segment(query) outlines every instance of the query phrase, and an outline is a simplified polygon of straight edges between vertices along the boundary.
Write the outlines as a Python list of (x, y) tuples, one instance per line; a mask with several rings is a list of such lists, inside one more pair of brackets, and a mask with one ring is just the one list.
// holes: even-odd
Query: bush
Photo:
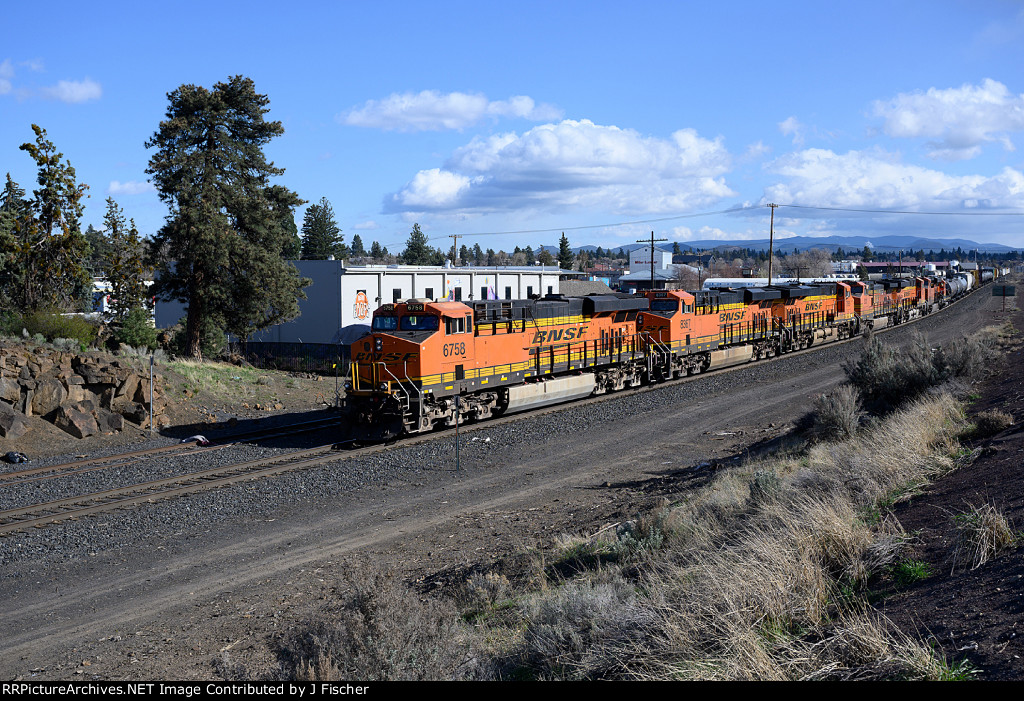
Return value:
[(318, 619), (286, 640), (280, 651), (286, 675), (301, 681), (317, 681), (350, 679), (373, 680), (429, 680), (456, 679), (471, 672), (466, 665), (470, 657), (467, 648), (459, 643), (460, 632), (457, 615), (449, 605), (431, 601), (421, 602), (420, 598), (385, 576), (375, 575), (364, 582), (354, 583), (352, 592), (343, 600), (335, 622)]
[(856, 432), (859, 423), (860, 413), (860, 394), (855, 386), (848, 384), (843, 384), (827, 394), (819, 395), (815, 401), (812, 417), (812, 432), (814, 436), (822, 440), (841, 440), (852, 437)]
[(156, 329), (151, 325), (150, 312), (144, 308), (140, 307), (129, 312), (114, 332), (113, 337), (115, 341), (137, 348), (142, 347), (153, 350), (158, 346)]
[(20, 336), (23, 328), (21, 315), (12, 311), (0, 311), (0, 336), (9, 336), (11, 337)]
[(993, 409), (979, 413), (975, 418), (975, 427), (973, 433), (973, 438), (984, 438), (992, 436), (1005, 430), (1014, 424), (1014, 420), (1012, 414), (998, 409)]
[(866, 339), (865, 348), (857, 362), (844, 365), (850, 383), (858, 389), (865, 404), (873, 406), (875, 410), (889, 411), (908, 401), (916, 398), (932, 387), (955, 378), (976, 379), (982, 376), (991, 362), (993, 351), (977, 339), (957, 339), (933, 351), (924, 337), (917, 333), (909, 346), (902, 348), (886, 347), (874, 336)]
[(71, 339), (76, 339), (80, 345), (92, 346), (98, 336), (99, 326), (80, 316), (72, 315), (66, 315), (53, 311), (37, 311), (25, 314), (22, 318), (23, 327), (33, 336), (37, 334), (51, 341), (58, 338)]

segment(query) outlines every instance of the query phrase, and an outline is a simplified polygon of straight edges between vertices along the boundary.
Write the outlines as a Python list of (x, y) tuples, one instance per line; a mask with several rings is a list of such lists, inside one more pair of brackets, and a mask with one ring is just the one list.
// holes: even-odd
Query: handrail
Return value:
[(384, 362), (378, 362), (379, 365), (384, 368), (385, 372), (393, 378), (405, 396), (406, 400), (406, 408), (411, 407), (411, 396), (402, 383), (388, 368)]

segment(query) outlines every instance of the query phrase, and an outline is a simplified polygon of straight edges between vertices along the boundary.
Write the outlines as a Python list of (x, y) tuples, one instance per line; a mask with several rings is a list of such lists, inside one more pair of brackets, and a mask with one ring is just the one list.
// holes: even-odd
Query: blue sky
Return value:
[[(328, 198), (347, 242), (356, 234), (400, 252), (415, 221), (439, 247), (447, 248), (454, 233), (486, 249), (558, 243), (559, 233), (536, 230), (565, 229), (572, 245), (619, 246), (651, 234), (681, 242), (705, 238), (736, 241), (767, 236), (769, 202), (836, 209), (779, 208), (775, 221), (777, 235), (922, 235), (1024, 246), (1024, 47), (1024, 3), (989, 0), (832, 3), (812, 2), (396, 2), (268, 3), (48, 3), (45, 13), (23, 2), (4, 8), (5, 37), (0, 46), (0, 169), (31, 191), (35, 176), (31, 160), (17, 147), (33, 137), (30, 124), (40, 124), (91, 190), (83, 224), (101, 225), (107, 197), (112, 195), (145, 235), (161, 227), (166, 212), (144, 174), (151, 152), (144, 147), (166, 113), (167, 93), (188, 82), (209, 87), (236, 74), (251, 77), (286, 130), (266, 150), (285, 174), (277, 179), (311, 203)], [(958, 216), (842, 212), (837, 209), (957, 212)]]

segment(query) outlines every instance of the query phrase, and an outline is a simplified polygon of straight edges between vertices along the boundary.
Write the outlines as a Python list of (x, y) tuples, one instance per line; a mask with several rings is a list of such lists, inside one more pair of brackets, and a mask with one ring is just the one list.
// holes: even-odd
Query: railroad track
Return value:
[(129, 465), (140, 461), (157, 457), (174, 457), (180, 455), (193, 455), (204, 452), (219, 450), (239, 444), (300, 433), (310, 432), (327, 428), (337, 423), (337, 417), (327, 417), (280, 427), (242, 432), (214, 441), (205, 446), (199, 446), (195, 441), (133, 451), (97, 458), (79, 460), (52, 465), (0, 473), (0, 489), (10, 486), (30, 482), (40, 481)]
[(75, 519), (88, 515), (114, 510), (143, 503), (150, 503), (183, 495), (309, 467), (337, 459), (331, 444), (275, 456), (186, 474), (9, 510), (0, 512), (0, 535)]
[[(340, 444), (331, 444), (255, 460), (53, 501), (0, 512), (0, 536), (140, 504), (156, 502), (180, 496), (312, 467), (329, 462), (363, 455), (387, 449), (387, 445), (371, 445), (340, 454), (335, 448)], [(572, 402), (572, 406), (586, 405), (702, 379), (709, 374), (694, 375)], [(556, 405), (464, 426), (463, 430), (467, 433), (512, 421), (517, 421), (563, 409), (565, 405)], [(853, 338), (826, 342), (760, 362), (773, 362), (858, 340), (858, 336)], [(180, 447), (176, 445), (113, 456), (104, 460), (134, 460), (136, 455), (147, 456), (169, 452)], [(0, 479), (21, 474), (21, 481), (31, 473), (55, 470), (90, 462), (89, 460), (0, 475)], [(453, 428), (438, 433), (418, 435), (402, 440), (403, 445), (410, 445), (452, 435)], [(333, 422), (335, 417), (296, 425), (306, 431), (316, 430)], [(195, 452), (217, 449), (252, 438), (239, 433), (227, 444), (190, 449)], [(902, 324), (882, 329), (876, 333), (886, 333), (932, 317), (928, 314)], [(257, 438), (295, 433), (295, 425), (280, 428), (280, 433), (259, 432)], [(712, 371), (711, 375), (733, 372), (749, 367), (749, 363)], [(79, 470), (84, 471), (125, 463), (115, 462), (111, 465), (93, 466)], [(952, 306), (971, 296), (967, 295), (948, 305)], [(19, 481), (0, 482), (0, 488)], [(63, 472), (52, 476), (60, 476), (77, 472)]]

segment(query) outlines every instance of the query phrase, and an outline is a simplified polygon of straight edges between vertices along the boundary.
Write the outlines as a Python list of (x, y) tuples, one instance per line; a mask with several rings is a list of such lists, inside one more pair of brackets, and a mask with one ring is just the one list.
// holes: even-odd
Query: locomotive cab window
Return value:
[(439, 322), (438, 317), (431, 315), (423, 315), (415, 314), (413, 315), (406, 315), (401, 318), (401, 330), (406, 331), (436, 331), (439, 327)]
[(372, 325), (372, 331), (395, 331), (398, 327), (398, 317), (387, 315), (378, 315), (373, 318)]
[(650, 310), (656, 312), (662, 312), (673, 313), (679, 310), (679, 301), (672, 299), (653, 299), (650, 303)]
[(448, 335), (466, 333), (466, 317), (459, 317), (457, 318), (445, 318), (446, 334)]

